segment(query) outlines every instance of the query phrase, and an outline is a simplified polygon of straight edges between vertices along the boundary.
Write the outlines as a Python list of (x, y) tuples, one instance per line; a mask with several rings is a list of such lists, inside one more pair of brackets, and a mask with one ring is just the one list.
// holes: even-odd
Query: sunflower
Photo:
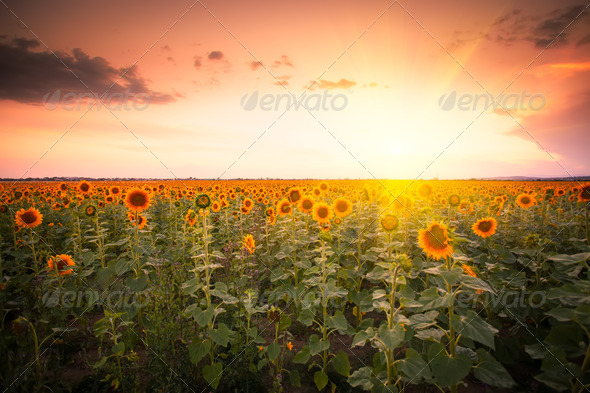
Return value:
[(299, 202), (302, 197), (302, 194), (300, 189), (296, 187), (294, 187), (290, 189), (288, 193), (288, 198), (292, 204), (295, 204)]
[(68, 185), (65, 183), (61, 183), (59, 186), (59, 190), (63, 191), (67, 191), (68, 189)]
[(8, 207), (4, 204), (1, 204), (0, 207), (0, 213), (6, 213), (8, 211)]
[(43, 216), (36, 208), (32, 207), (27, 210), (23, 208), (19, 210), (16, 214), (15, 219), (17, 226), (24, 228), (33, 228), (41, 224)]
[(461, 202), (461, 200), (459, 196), (455, 194), (448, 196), (448, 202), (451, 207), (455, 207), (459, 205)]
[(147, 222), (147, 220), (144, 216), (137, 214), (137, 220), (133, 213), (129, 213), (128, 217), (132, 223), (133, 226), (137, 226), (139, 228), (137, 229), (142, 229), (146, 226)]
[(254, 204), (253, 200), (249, 198), (246, 198), (243, 202), (243, 207), (244, 207), (249, 210), (251, 210), (253, 208)]
[(578, 197), (578, 201), (581, 202), (590, 202), (590, 184), (588, 184), (583, 186)]
[(244, 246), (250, 254), (253, 254), (255, 250), (255, 241), (252, 235), (249, 234), (245, 236), (243, 244), (244, 244)]
[(349, 215), (352, 211), (352, 204), (347, 200), (343, 198), (337, 198), (333, 203), (332, 208), (334, 212), (337, 217), (343, 218)]
[(391, 214), (386, 214), (381, 220), (381, 225), (384, 230), (388, 232), (395, 230), (398, 226), (399, 222), (396, 216), (395, 216)]
[(288, 215), (292, 213), (292, 207), (290, 201), (286, 199), (282, 199), (278, 204), (277, 206), (277, 210), (280, 216), (284, 216)]
[(62, 276), (70, 274), (74, 271), (70, 268), (66, 268), (69, 266), (75, 266), (75, 262), (73, 260), (70, 256), (65, 254), (60, 254), (62, 255), (57, 255), (53, 257), (48, 260), (48, 270), (58, 274)]
[(315, 201), (313, 197), (309, 196), (305, 196), (299, 200), (298, 209), (304, 213), (310, 213), (312, 210), (315, 203)]
[(136, 212), (140, 212), (148, 208), (150, 204), (149, 194), (143, 190), (138, 188), (134, 188), (128, 192), (125, 199), (125, 203), (128, 209)]
[(80, 193), (84, 194), (88, 194), (90, 191), (92, 187), (90, 183), (85, 180), (83, 180), (78, 184), (77, 188)]
[(490, 236), (496, 233), (497, 225), (498, 225), (496, 219), (492, 217), (486, 217), (488, 218), (481, 219), (472, 225), (472, 229), (476, 235), (481, 236), (479, 237), (485, 238)]
[(221, 208), (220, 202), (216, 201), (211, 204), (211, 210), (214, 212), (218, 212), (222, 209)]
[(121, 191), (119, 187), (117, 186), (112, 186), (109, 191), (111, 195), (116, 195), (120, 194)]
[(275, 224), (276, 222), (276, 216), (274, 215), (272, 215), (268, 217), (269, 219), (269, 223), (271, 226)]
[(197, 221), (197, 217), (195, 212), (191, 209), (189, 209), (186, 214), (185, 219), (191, 227), (195, 225)]
[(198, 195), (195, 201), (196, 206), (201, 209), (205, 209), (209, 207), (211, 203), (211, 199), (208, 194), (205, 193)]
[(427, 197), (431, 195), (432, 193), (432, 187), (430, 184), (426, 183), (425, 183), (421, 185), (418, 190), (418, 194), (423, 197)]
[(85, 208), (85, 212), (86, 216), (91, 217), (95, 215), (97, 211), (97, 208), (93, 205), (89, 205)]
[(328, 224), (333, 216), (334, 214), (330, 206), (323, 202), (320, 202), (313, 205), (313, 219), (320, 224)]
[(265, 211), (266, 216), (268, 217), (273, 216), (275, 215), (275, 211), (273, 207), (271, 206), (272, 207), (268, 207)]
[(516, 199), (516, 203), (523, 209), (531, 207), (536, 204), (536, 201), (531, 194), (520, 194)]
[(418, 238), (419, 244), (423, 251), (436, 260), (438, 260), (443, 257), (448, 257), (453, 253), (453, 249), (449, 242), (449, 239), (446, 226), (435, 221), (426, 229), (420, 230)]
[(326, 182), (322, 182), (319, 184), (319, 188), (321, 192), (325, 192), (328, 191), (329, 187), (327, 183)]

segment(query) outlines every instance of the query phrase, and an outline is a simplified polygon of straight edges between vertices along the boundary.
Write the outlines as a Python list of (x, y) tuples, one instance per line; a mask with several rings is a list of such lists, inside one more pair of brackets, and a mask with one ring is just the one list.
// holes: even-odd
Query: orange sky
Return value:
[[(201, 1), (52, 2), (11, 0), (0, 8), (0, 133), (0, 177), (80, 176), (84, 177), (311, 178), (461, 178), (503, 176), (551, 176), (590, 175), (590, 131), (590, 18), (586, 3), (575, 1), (507, 1), (487, 2), (459, 1), (298, 1)], [(79, 97), (105, 94), (111, 105), (89, 109), (92, 103)], [(302, 96), (301, 105), (288, 108), (289, 95)], [(485, 99), (502, 93), (491, 108), (485, 109)]]

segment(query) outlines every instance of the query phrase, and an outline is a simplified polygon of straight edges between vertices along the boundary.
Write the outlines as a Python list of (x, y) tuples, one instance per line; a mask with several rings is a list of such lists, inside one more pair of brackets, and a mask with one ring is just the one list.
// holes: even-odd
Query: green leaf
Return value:
[(211, 348), (211, 340), (206, 340), (202, 342), (194, 342), (190, 344), (188, 348), (189, 350), (189, 356), (191, 361), (194, 365), (198, 365), (199, 361), (206, 355), (208, 354)]
[(410, 326), (415, 329), (423, 329), (431, 326), (436, 324), (436, 319), (440, 312), (433, 310), (422, 314), (415, 314), (409, 317), (410, 322)]
[(123, 342), (119, 342), (119, 343), (113, 346), (112, 349), (113, 354), (114, 354), (117, 356), (121, 356), (124, 354), (125, 350), (125, 343)]
[(415, 337), (416, 337), (422, 340), (429, 340), (433, 341), (440, 342), (441, 338), (445, 335), (445, 332), (437, 328), (429, 328), (431, 329), (426, 329), (416, 332)]
[(290, 382), (293, 387), (297, 387), (297, 388), (301, 387), (300, 376), (299, 372), (296, 370), (293, 370), (289, 371)]
[(395, 326), (393, 329), (389, 329), (385, 323), (383, 323), (378, 331), (378, 336), (388, 348), (392, 350), (398, 347), (404, 341), (405, 333), (404, 327), (400, 325)]
[(348, 378), (350, 370), (350, 365), (349, 360), (346, 354), (342, 351), (340, 351), (332, 360), (332, 365), (335, 370), (335, 371), (344, 376)]
[(427, 363), (423, 360), (418, 352), (412, 348), (407, 348), (406, 355), (405, 359), (399, 362), (399, 368), (405, 375), (407, 377), (411, 379), (413, 383), (418, 383), (422, 378), (427, 380), (431, 379), (431, 373)]
[(560, 322), (566, 322), (570, 321), (574, 319), (574, 311), (573, 309), (563, 308), (556, 308), (546, 312), (544, 313), (556, 319)]
[(329, 380), (327, 375), (324, 371), (320, 370), (321, 371), (317, 371), (314, 375), (314, 381), (316, 386), (320, 391), (325, 387)]
[(266, 348), (270, 361), (273, 362), (277, 359), (280, 352), (280, 346), (277, 342), (273, 342)]
[(126, 284), (133, 293), (135, 293), (139, 292), (143, 290), (147, 287), (148, 283), (146, 275), (141, 275), (140, 277), (136, 278), (131, 278), (127, 280)]
[(309, 346), (305, 345), (298, 351), (293, 359), (294, 363), (305, 364), (309, 359), (311, 355)]
[(351, 347), (360, 346), (364, 346), (367, 340), (372, 337), (374, 333), (372, 328), (367, 328), (369, 329), (359, 331), (354, 337), (352, 342)]
[(360, 387), (365, 390), (371, 390), (374, 386), (371, 380), (372, 374), (370, 367), (362, 367), (354, 372), (348, 379), (347, 382), (353, 387)]
[(446, 354), (446, 352), (442, 352), (441, 354), (433, 359), (430, 364), (433, 373), (439, 385), (446, 387), (456, 384), (468, 375), (472, 365), (471, 359), (464, 355), (457, 355), (453, 358)]
[(222, 363), (218, 362), (211, 365), (205, 365), (203, 368), (203, 376), (208, 383), (210, 384), (213, 389), (216, 389), (219, 384), (221, 376), (223, 371), (223, 367)]
[(508, 389), (515, 385), (515, 382), (505, 368), (493, 356), (483, 349), (477, 349), (477, 354), (479, 361), (481, 362), (474, 367), (474, 376), (481, 381), (491, 386), (499, 387)]
[(314, 317), (314, 315), (312, 311), (308, 309), (304, 309), (299, 313), (298, 320), (300, 322), (305, 326), (309, 326), (313, 323)]
[(499, 331), (496, 329), (481, 318), (473, 311), (469, 310), (466, 316), (461, 318), (464, 325), (461, 335), (483, 344), (492, 349), (495, 349), (494, 338)]
[(310, 336), (310, 342), (309, 347), (311, 355), (315, 355), (330, 348), (330, 342), (327, 340), (320, 340), (317, 335), (314, 334)]
[(206, 310), (203, 310), (198, 306), (194, 308), (192, 314), (195, 321), (200, 325), (198, 326), (204, 327), (208, 325), (211, 321), (215, 313), (215, 310), (213, 306), (209, 306)]
[(336, 311), (336, 313), (332, 316), (327, 318), (327, 326), (331, 328), (336, 329), (342, 334), (346, 334), (348, 331), (349, 326), (347, 321), (342, 311)]
[(230, 340), (230, 334), (231, 332), (227, 326), (223, 323), (219, 323), (218, 328), (210, 330), (209, 333), (210, 336), (216, 344), (225, 347), (227, 346)]
[(558, 374), (547, 372), (538, 375), (534, 377), (534, 379), (544, 384), (554, 390), (559, 392), (564, 391), (569, 389), (569, 385), (568, 378), (564, 378), (563, 374)]

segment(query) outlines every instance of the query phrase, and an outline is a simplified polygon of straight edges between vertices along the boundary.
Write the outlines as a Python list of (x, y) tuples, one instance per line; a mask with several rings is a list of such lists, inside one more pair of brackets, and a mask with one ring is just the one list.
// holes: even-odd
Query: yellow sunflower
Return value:
[(399, 222), (396, 216), (395, 216), (391, 214), (386, 214), (381, 220), (381, 225), (384, 230), (388, 232), (395, 230), (398, 226)]
[(516, 198), (516, 202), (521, 208), (525, 209), (531, 207), (536, 204), (536, 200), (535, 199), (532, 195), (528, 194), (521, 194)]
[(349, 215), (352, 211), (352, 204), (347, 200), (343, 198), (337, 198), (333, 203), (332, 208), (334, 212), (337, 217), (343, 218)]
[(255, 250), (255, 241), (252, 235), (249, 234), (245, 236), (244, 241), (244, 246), (250, 254), (253, 254)]
[(581, 202), (590, 202), (590, 184), (588, 184), (583, 186), (578, 197), (578, 201)]
[(453, 253), (453, 249), (449, 242), (451, 240), (449, 239), (446, 226), (435, 221), (426, 229), (420, 230), (418, 238), (419, 244), (423, 251), (429, 256), (436, 260), (438, 260), (443, 257), (448, 257)]
[(66, 267), (71, 266), (75, 266), (75, 262), (73, 260), (70, 256), (65, 254), (60, 254), (62, 255), (57, 255), (53, 257), (48, 260), (48, 270), (58, 274), (62, 276), (72, 274), (72, 269)]
[(311, 212), (315, 203), (315, 201), (313, 197), (309, 196), (304, 196), (299, 202), (298, 206), (299, 210), (303, 212), (303, 213), (307, 213)]
[(320, 224), (328, 224), (333, 216), (334, 214), (329, 205), (323, 202), (320, 202), (313, 205), (313, 219)]
[(23, 208), (19, 210), (16, 214), (15, 219), (16, 223), (19, 227), (26, 228), (32, 228), (36, 227), (42, 223), (43, 215), (35, 208), (32, 207), (27, 210)]
[(488, 237), (496, 233), (497, 225), (497, 220), (492, 217), (486, 217), (488, 218), (481, 219), (472, 225), (472, 229), (475, 234), (483, 238)]
[(77, 188), (80, 193), (84, 194), (88, 194), (90, 191), (92, 187), (90, 183), (85, 180), (83, 180), (78, 184)]
[(291, 202), (290, 201), (286, 199), (282, 199), (278, 204), (277, 206), (277, 210), (280, 216), (285, 216), (291, 214), (292, 210)]
[(136, 212), (140, 212), (148, 208), (150, 204), (149, 194), (143, 190), (138, 188), (134, 188), (128, 192), (125, 199), (125, 203), (128, 209)]

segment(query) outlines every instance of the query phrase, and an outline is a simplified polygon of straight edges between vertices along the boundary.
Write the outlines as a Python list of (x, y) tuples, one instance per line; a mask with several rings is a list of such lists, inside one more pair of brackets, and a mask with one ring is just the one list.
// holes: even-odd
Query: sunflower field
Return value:
[(0, 308), (2, 315), (0, 342), (0, 384), (2, 391), (51, 392), (409, 392), (590, 392), (590, 248), (589, 219), (590, 185), (573, 182), (286, 180), (282, 181), (126, 181), (37, 182), (0, 185)]

